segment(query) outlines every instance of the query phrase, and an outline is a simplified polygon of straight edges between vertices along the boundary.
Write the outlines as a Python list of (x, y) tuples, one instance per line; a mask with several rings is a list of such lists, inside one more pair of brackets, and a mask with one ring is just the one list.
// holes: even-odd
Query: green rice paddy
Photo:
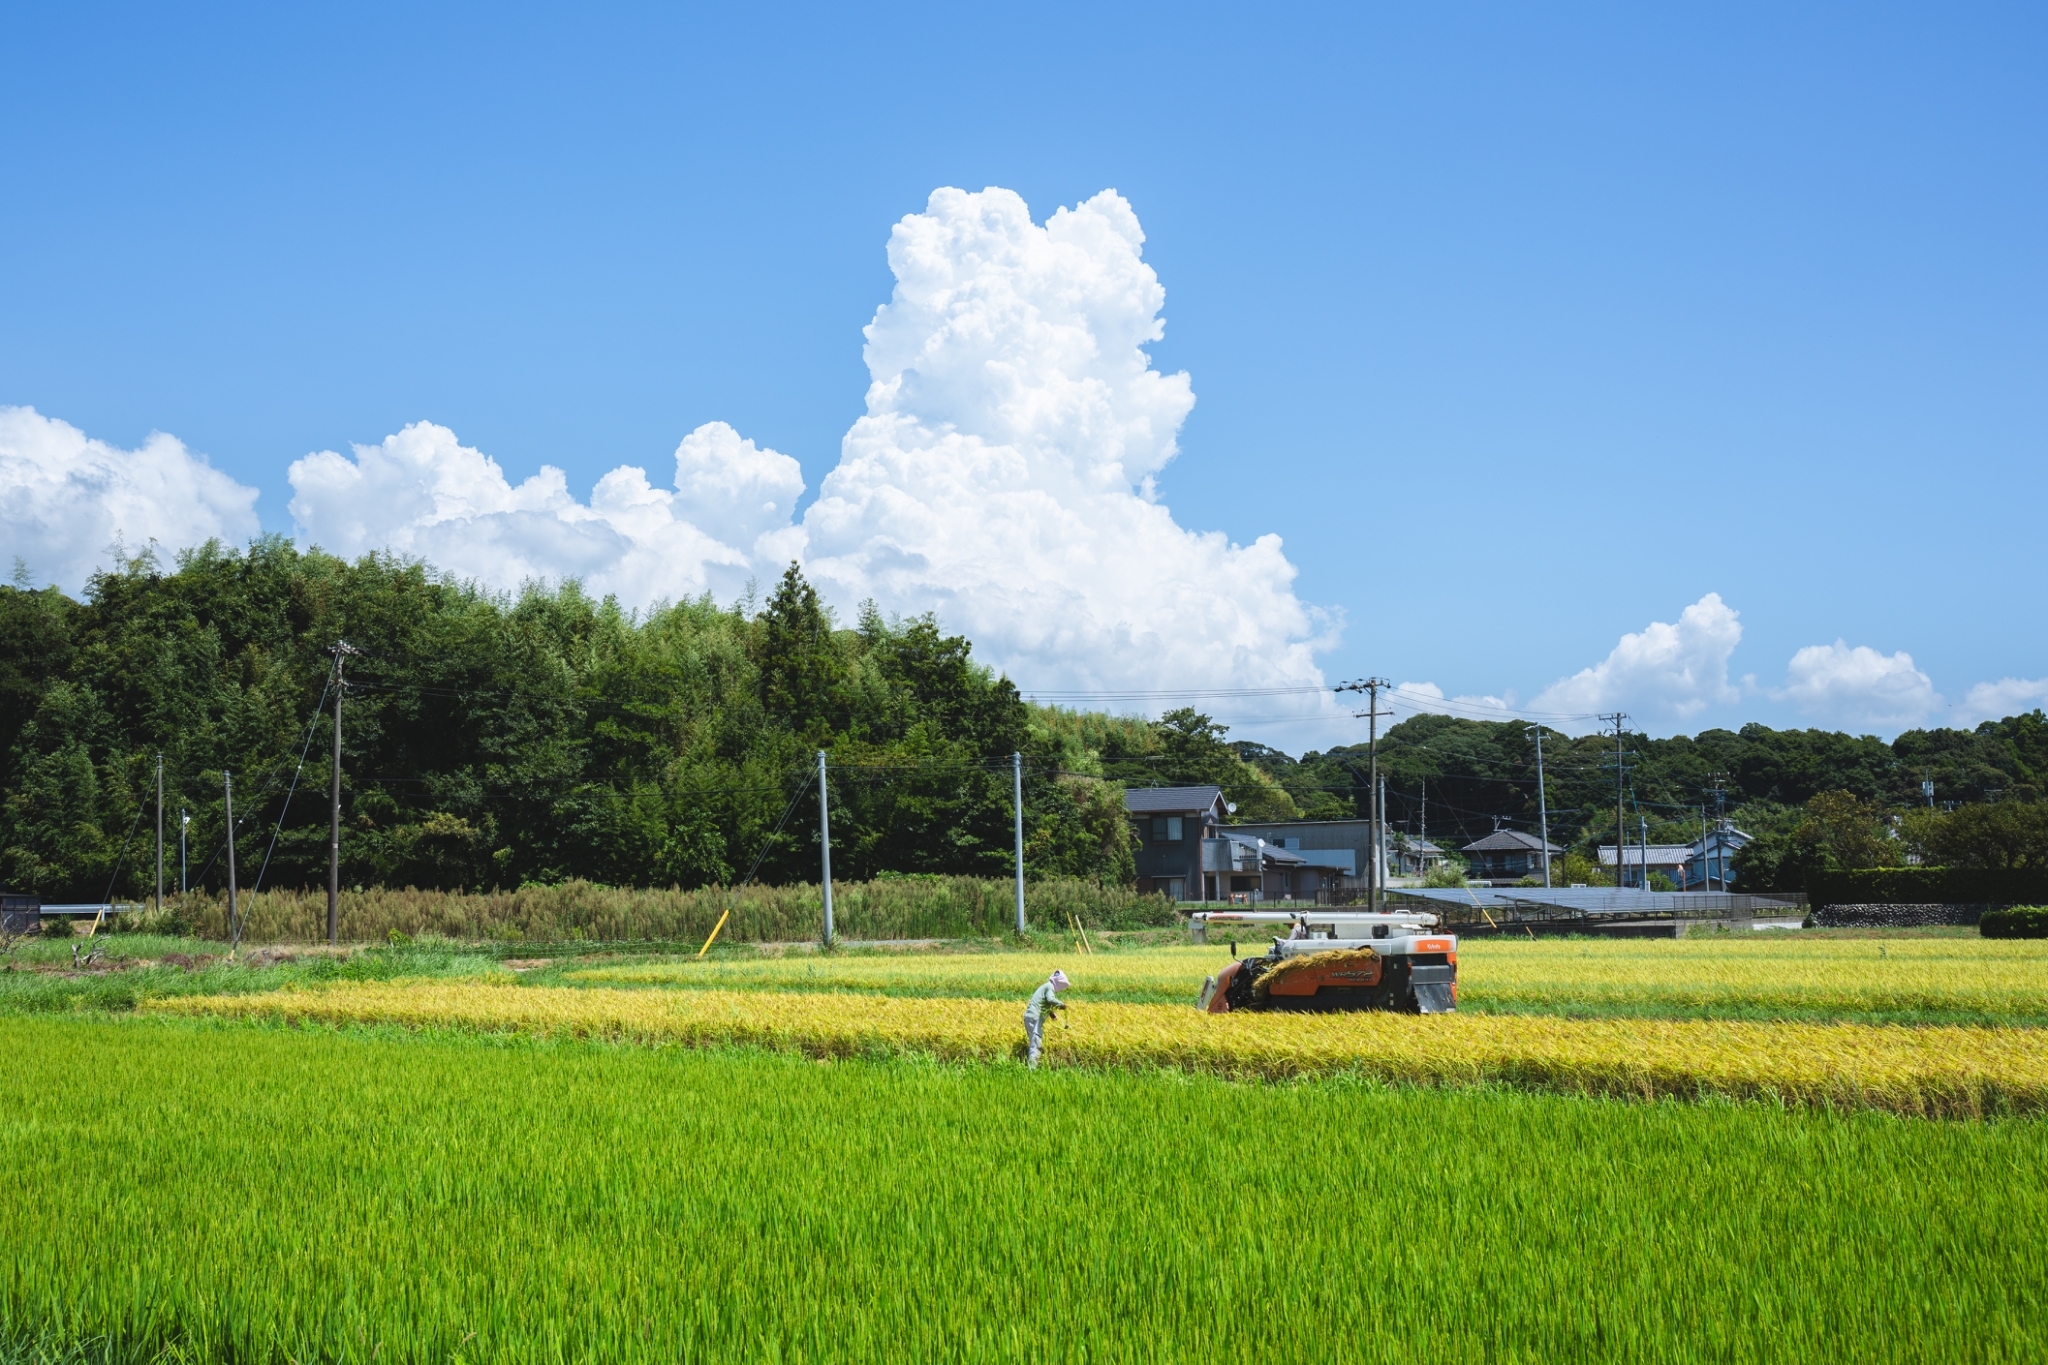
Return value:
[(2034, 1121), (1936, 1122), (1727, 1104), (1606, 1102), (1484, 1090), (1428, 1091), (1351, 1084), (1245, 1085), (1176, 1075), (1055, 1072), (897, 1060), (821, 1064), (791, 1056), (88, 1015), (0, 1017), (0, 1299), (1, 1359), (312, 1361), (757, 1360), (2041, 1360), (2048, 1351), (2048, 1127)]

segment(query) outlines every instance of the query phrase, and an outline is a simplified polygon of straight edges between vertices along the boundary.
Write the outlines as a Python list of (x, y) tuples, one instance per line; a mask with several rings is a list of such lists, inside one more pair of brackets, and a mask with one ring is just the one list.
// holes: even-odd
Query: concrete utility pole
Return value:
[(1616, 885), (1618, 889), (1625, 885), (1624, 869), (1626, 844), (1624, 800), (1625, 782), (1625, 758), (1623, 748), (1623, 725), (1627, 717), (1625, 713), (1613, 713), (1599, 717), (1615, 726), (1616, 742), (1615, 760), (1617, 781), (1616, 804), (1617, 831), (1616, 854)]
[(231, 773), (223, 769), (224, 789), (224, 805), (226, 824), (226, 854), (227, 870), (228, 910), (231, 934), (231, 958), (238, 947), (240, 927), (239, 919), (234, 838), (234, 819), (232, 809), (232, 790)]
[(1013, 753), (1013, 804), (1014, 814), (1016, 931), (1021, 937), (1026, 931), (1024, 852), (1024, 826), (1021, 777), (1022, 772), (1021, 753)]
[(1701, 862), (1702, 890), (1712, 891), (1711, 877), (1707, 860), (1708, 854), (1708, 830), (1705, 804), (1699, 807), (1702, 835)]
[(334, 658), (333, 683), (334, 698), (330, 817), (330, 859), (327, 904), (327, 928), (330, 945), (338, 944), (339, 847), (341, 806), (342, 715), (345, 686), (343, 672), (346, 656), (358, 652), (343, 640), (338, 640), (332, 651)]
[(1369, 909), (1377, 913), (1382, 907), (1384, 886), (1381, 871), (1383, 860), (1383, 815), (1376, 759), (1377, 719), (1383, 714), (1377, 704), (1378, 691), (1392, 686), (1385, 678), (1374, 677), (1339, 685), (1336, 692), (1366, 692), (1369, 698), (1369, 710), (1363, 716), (1369, 720), (1369, 753), (1368, 792), (1370, 808), (1369, 821), (1369, 865), (1368, 873)]
[[(1728, 775), (1719, 771), (1709, 775), (1712, 783), (1715, 802), (1715, 832), (1719, 833), (1725, 824), (1724, 811), (1725, 797), (1724, 784)], [(1712, 873), (1717, 863), (1722, 864), (1719, 869), (1721, 889), (1726, 891), (1728, 877), (1724, 857), (1708, 857), (1709, 889), (1711, 889)], [(1717, 846), (1716, 852), (1725, 854), (1725, 842)]]
[(163, 794), (163, 763), (162, 754), (158, 752), (156, 767), (156, 852), (155, 907), (157, 913), (162, 914), (164, 869)]
[(832, 878), (830, 858), (829, 803), (827, 788), (827, 752), (821, 749), (817, 754), (818, 785), (820, 806), (821, 858), (821, 878), (823, 893), (823, 945), (828, 948), (832, 946), (834, 937)]
[[(1378, 846), (1378, 864), (1376, 868), (1376, 877), (1383, 886), (1388, 874), (1387, 867), (1388, 859), (1384, 838)], [(1377, 790), (1378, 806), (1384, 821), (1384, 814), (1387, 808), (1385, 778), (1380, 778)]]
[(187, 842), (190, 820), (186, 808), (181, 807), (180, 842), (180, 885), (181, 897), (188, 892), (188, 865)]
[(1551, 866), (1547, 819), (1547, 793), (1545, 788), (1542, 749), (1542, 728), (1539, 724), (1535, 729), (1536, 761), (1539, 792), (1539, 834), (1542, 844), (1543, 885), (1548, 890), (1551, 886)]
[(1641, 856), (1639, 864), (1639, 884), (1641, 889), (1648, 890), (1648, 866), (1647, 819), (1639, 811), (1639, 823)]

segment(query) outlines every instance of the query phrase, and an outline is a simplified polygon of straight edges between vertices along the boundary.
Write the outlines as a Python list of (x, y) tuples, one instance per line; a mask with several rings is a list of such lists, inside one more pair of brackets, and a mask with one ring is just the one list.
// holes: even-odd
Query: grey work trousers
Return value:
[(1038, 1065), (1042, 1051), (1043, 1021), (1041, 1017), (1036, 1017), (1026, 1014), (1024, 1021), (1028, 1044), (1028, 1065), (1034, 1069)]

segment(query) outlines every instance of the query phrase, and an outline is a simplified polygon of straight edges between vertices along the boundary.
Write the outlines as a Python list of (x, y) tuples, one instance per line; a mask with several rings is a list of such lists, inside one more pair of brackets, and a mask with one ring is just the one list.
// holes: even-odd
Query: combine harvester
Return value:
[(1209, 928), (1242, 925), (1288, 925), (1289, 937), (1275, 937), (1266, 954), (1235, 961), (1204, 983), (1200, 1006), (1212, 1014), (1242, 1009), (1320, 1012), (1374, 1009), (1427, 1014), (1453, 1012), (1456, 1004), (1456, 936), (1437, 932), (1442, 920), (1433, 913), (1406, 909), (1379, 913), (1326, 910), (1286, 912), (1197, 912), (1190, 922), (1204, 942)]

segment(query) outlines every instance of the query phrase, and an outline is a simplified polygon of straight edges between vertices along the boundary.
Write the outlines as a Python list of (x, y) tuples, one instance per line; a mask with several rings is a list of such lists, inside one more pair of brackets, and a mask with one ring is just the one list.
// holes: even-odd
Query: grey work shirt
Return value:
[(1027, 1003), (1025, 1014), (1027, 1020), (1041, 1020), (1046, 1007), (1063, 1008), (1065, 1003), (1057, 996), (1053, 983), (1049, 980), (1034, 991)]

